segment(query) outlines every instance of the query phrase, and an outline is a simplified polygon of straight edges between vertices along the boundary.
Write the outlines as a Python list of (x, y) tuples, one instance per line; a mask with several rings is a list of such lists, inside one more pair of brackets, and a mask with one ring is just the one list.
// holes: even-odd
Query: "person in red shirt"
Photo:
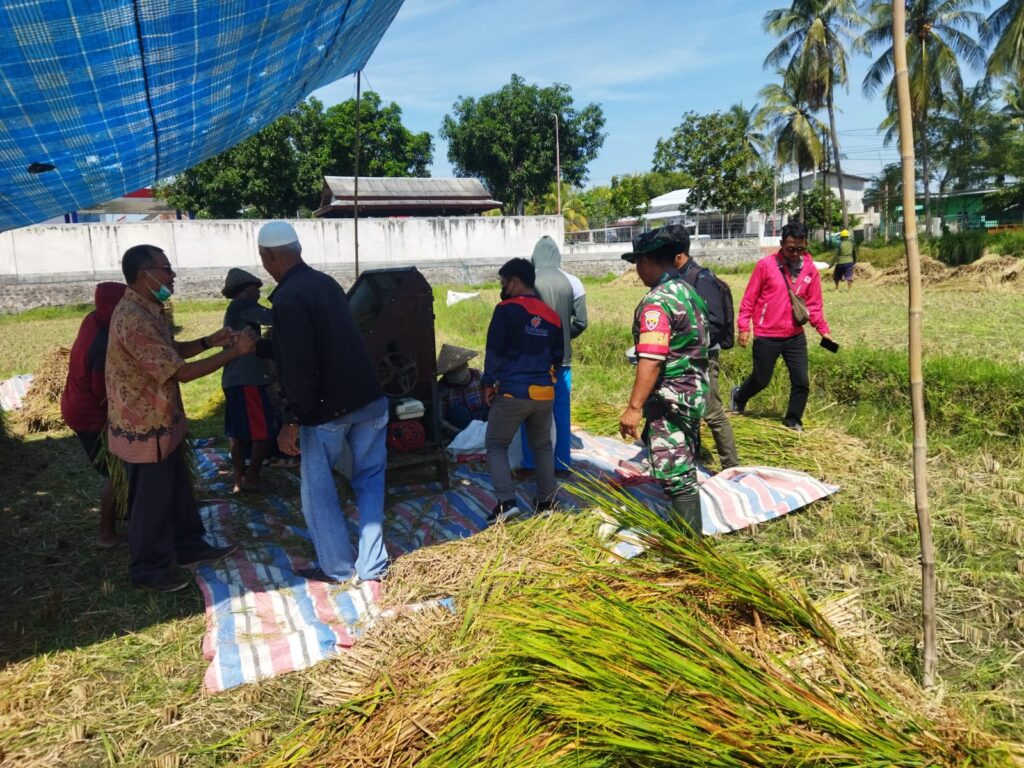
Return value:
[(61, 413), (65, 422), (76, 434), (90, 462), (105, 479), (101, 495), (100, 516), (100, 531), (97, 544), (100, 548), (111, 548), (127, 542), (127, 536), (116, 532), (116, 512), (113, 488), (105, 462), (97, 462), (101, 446), (101, 433), (107, 422), (107, 400), (104, 374), (111, 315), (128, 287), (123, 283), (101, 282), (95, 288), (95, 310), (85, 317), (71, 349), (68, 376), (61, 400)]
[(803, 431), (802, 420), (809, 392), (808, 356), (806, 335), (803, 326), (795, 322), (789, 292), (789, 288), (806, 303), (810, 323), (823, 338), (831, 341), (830, 330), (824, 316), (820, 275), (806, 249), (807, 229), (803, 223), (791, 222), (784, 226), (781, 233), (781, 248), (777, 253), (760, 260), (753, 271), (743, 296), (737, 319), (738, 341), (745, 348), (750, 341), (753, 324), (753, 370), (743, 383), (731, 390), (731, 411), (742, 414), (748, 401), (769, 385), (778, 356), (782, 356), (789, 373), (791, 386), (787, 411), (782, 421), (783, 425), (797, 432)]

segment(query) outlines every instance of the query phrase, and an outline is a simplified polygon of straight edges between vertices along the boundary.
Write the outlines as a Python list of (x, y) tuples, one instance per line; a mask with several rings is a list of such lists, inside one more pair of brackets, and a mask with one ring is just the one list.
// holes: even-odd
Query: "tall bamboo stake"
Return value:
[(912, 117), (905, 40), (905, 0), (893, 0), (893, 48), (900, 123), (900, 138), (903, 184), (904, 233), (908, 274), (908, 299), (909, 364), (913, 428), (913, 464), (915, 505), (920, 535), (922, 579), (922, 616), (924, 641), (923, 684), (927, 689), (935, 684), (936, 649), (935, 593), (935, 564), (927, 486), (927, 430), (925, 418), (922, 361), (922, 314), (920, 258), (915, 207), (915, 172)]
[(360, 128), (361, 82), (361, 69), (357, 73), (356, 88), (354, 170), (354, 187), (353, 210), (354, 234), (355, 276), (359, 278), (359, 238), (358, 234), (359, 214), (359, 180), (360, 146), (361, 141)]

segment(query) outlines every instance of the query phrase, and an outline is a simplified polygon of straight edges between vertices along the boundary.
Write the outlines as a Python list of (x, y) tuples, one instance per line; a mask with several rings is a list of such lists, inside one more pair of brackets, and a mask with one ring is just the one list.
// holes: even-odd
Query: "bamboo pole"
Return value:
[(895, 80), (899, 106), (900, 140), (903, 180), (904, 233), (908, 276), (908, 310), (909, 364), (913, 428), (913, 458), (914, 496), (920, 536), (922, 581), (922, 615), (924, 644), (922, 681), (925, 688), (935, 685), (936, 648), (935, 587), (935, 563), (927, 485), (927, 430), (925, 418), (922, 361), (922, 311), (920, 258), (915, 207), (915, 171), (912, 118), (905, 38), (905, 0), (893, 0), (893, 41)]
[(354, 170), (354, 196), (353, 203), (354, 237), (355, 277), (358, 278), (360, 273), (359, 264), (359, 238), (358, 234), (359, 214), (359, 173), (361, 141), (360, 128), (361, 82), (361, 69), (357, 73), (356, 88)]

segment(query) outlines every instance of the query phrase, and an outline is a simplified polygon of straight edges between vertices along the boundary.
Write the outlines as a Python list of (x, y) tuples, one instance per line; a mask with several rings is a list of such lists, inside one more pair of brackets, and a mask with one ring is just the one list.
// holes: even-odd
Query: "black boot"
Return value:
[(671, 498), (672, 510), (672, 520), (684, 531), (688, 530), (693, 535), (702, 536), (702, 517), (699, 493), (695, 493)]

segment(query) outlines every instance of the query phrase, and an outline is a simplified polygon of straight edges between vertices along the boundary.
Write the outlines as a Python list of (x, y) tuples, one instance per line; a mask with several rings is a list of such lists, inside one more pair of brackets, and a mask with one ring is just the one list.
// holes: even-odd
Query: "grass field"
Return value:
[[(92, 548), (99, 483), (70, 433), (60, 431), (4, 443), (0, 501), (6, 535), (2, 541), (0, 661), (0, 764), (35, 765), (220, 765), (239, 760), (295, 765), (273, 749), (320, 718), (345, 710), (349, 696), (382, 674), (359, 666), (362, 656), (214, 697), (201, 696), (203, 613), (198, 591), (156, 597), (133, 591), (128, 584), (125, 552), (103, 553)], [(836, 355), (811, 347), (812, 394), (802, 437), (777, 424), (786, 392), (784, 371), (734, 422), (742, 463), (797, 467), (843, 487), (833, 499), (758, 529), (717, 542), (731, 556), (796, 581), (817, 599), (857, 590), (887, 661), (916, 678), (920, 661), (917, 541), (910, 472), (909, 403), (905, 369), (906, 294), (900, 287), (858, 283), (852, 293), (826, 291), (826, 313), (842, 351)], [(930, 425), (929, 474), (937, 551), (940, 697), (962, 709), (977, 726), (1014, 740), (1024, 740), (1024, 479), (1024, 337), (1021, 292), (958, 284), (925, 292), (926, 384)], [(608, 279), (587, 281), (591, 326), (574, 350), (574, 423), (599, 434), (613, 434), (632, 379), (625, 357), (632, 310), (644, 289)], [(0, 316), (0, 378), (32, 370), (53, 345), (72, 343), (84, 307)], [(480, 298), (445, 307), (446, 286), (438, 286), (436, 306), (438, 340), (481, 349), (497, 285), (483, 288)], [(484, 539), (493, 568), (516, 569), (514, 557), (543, 538), (567, 542), (589, 535), (585, 520), (550, 521), (548, 532), (529, 528)], [(427, 675), (425, 657), (451, 655), (459, 633), (450, 628), (425, 637), (419, 649), (397, 644), (384, 654), (397, 664), (383, 685), (397, 691), (404, 676)], [(218, 375), (183, 386), (184, 401), (199, 437), (221, 433)], [(174, 309), (184, 339), (219, 328), (223, 303), (182, 301)], [(723, 355), (723, 391), (749, 372), (749, 352), (738, 348)], [(426, 553), (395, 570), (430, 574), (436, 590), (441, 555)], [(452, 577), (443, 588), (472, 604), (471, 583)], [(566, 544), (565, 557), (591, 563), (594, 555)], [(726, 275), (738, 303), (747, 275)], [(443, 562), (460, 562), (459, 545), (447, 545)]]

